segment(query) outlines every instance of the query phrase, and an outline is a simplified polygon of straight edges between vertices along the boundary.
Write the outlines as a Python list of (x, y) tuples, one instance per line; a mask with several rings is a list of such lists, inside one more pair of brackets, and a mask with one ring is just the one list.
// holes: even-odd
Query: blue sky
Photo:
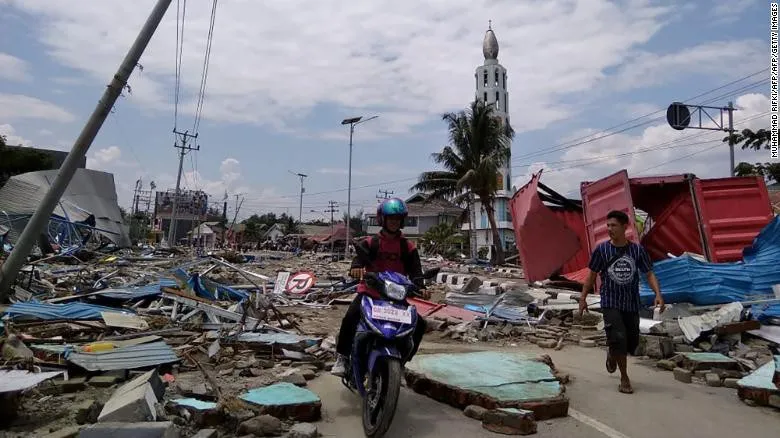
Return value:
[[(474, 96), (474, 69), (482, 63), (481, 43), (490, 18), (500, 45), (499, 61), (508, 69), (510, 116), (517, 133), (513, 146), (513, 175), (516, 186), (524, 184), (533, 170), (544, 169), (543, 182), (576, 198), (580, 181), (597, 179), (626, 167), (631, 175), (694, 173), (705, 178), (728, 175), (727, 149), (709, 141), (723, 135), (701, 131), (673, 131), (654, 115), (610, 131), (606, 129), (756, 73), (749, 77), (691, 102), (724, 105), (731, 99), (740, 109), (734, 117), (738, 127), (768, 127), (769, 56), (769, 9), (766, 1), (696, 1), (688, 2), (631, 0), (618, 2), (448, 0), (424, 5), (411, 0), (373, 1), (363, 5), (338, 0), (277, 2), (270, 6), (255, 1), (221, 0), (217, 10), (208, 80), (199, 135), (200, 151), (185, 160), (183, 185), (206, 190), (218, 202), (226, 192), (246, 197), (240, 216), (268, 211), (298, 213), (298, 179), (289, 171), (307, 173), (304, 216), (314, 218), (334, 199), (346, 211), (348, 131), (339, 121), (349, 116), (380, 116), (356, 129), (353, 163), (353, 210), (373, 207), (379, 188), (407, 196), (412, 177), (435, 167), (428, 156), (447, 142), (440, 114), (464, 108)], [(0, 131), (13, 143), (68, 150), (152, 7), (154, 0), (115, 1), (0, 0)], [(131, 79), (132, 93), (121, 97), (89, 151), (89, 167), (114, 172), (121, 205), (129, 206), (135, 180), (156, 181), (158, 188), (173, 187), (178, 163), (173, 143), (177, 0), (173, 3)], [(210, 2), (187, 2), (182, 67), (182, 91), (177, 128), (192, 128), (210, 13)], [(737, 152), (738, 161), (767, 161), (768, 153)], [(588, 135), (602, 138), (585, 143), (576, 140)], [(637, 124), (641, 126), (603, 137), (608, 133)]]

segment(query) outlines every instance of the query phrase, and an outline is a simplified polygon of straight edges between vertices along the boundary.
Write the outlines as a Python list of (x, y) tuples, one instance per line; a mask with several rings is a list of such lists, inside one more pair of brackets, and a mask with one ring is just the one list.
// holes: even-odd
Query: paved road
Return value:
[[(562, 351), (543, 350), (533, 346), (523, 346), (522, 352), (550, 354), (557, 368), (571, 374), (572, 381), (566, 388), (571, 401), (569, 417), (539, 422), (537, 438), (558, 438), (568, 436), (583, 438), (651, 438), (668, 437), (705, 438), (734, 437), (736, 433), (745, 437), (776, 436), (780, 427), (780, 413), (768, 408), (757, 408), (744, 405), (736, 396), (736, 390), (725, 388), (712, 388), (695, 384), (688, 385), (675, 381), (671, 373), (640, 365), (632, 365), (629, 370), (636, 392), (630, 396), (617, 391), (619, 377), (607, 374), (603, 367), (604, 355), (602, 350), (568, 346)], [(414, 437), (472, 437), (476, 438), (504, 436), (485, 431), (479, 422), (465, 417), (460, 411), (404, 389), (400, 397), (398, 410), (387, 438)], [(310, 388), (323, 398), (323, 420), (319, 425), (320, 432), (326, 437), (363, 438), (360, 413), (360, 399), (345, 389), (336, 377), (324, 376), (310, 382)], [(485, 350), (484, 346), (424, 344), (421, 353)]]

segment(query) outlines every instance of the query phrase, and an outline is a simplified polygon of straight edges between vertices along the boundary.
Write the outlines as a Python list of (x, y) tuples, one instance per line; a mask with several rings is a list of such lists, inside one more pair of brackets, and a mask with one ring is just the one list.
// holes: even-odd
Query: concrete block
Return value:
[(117, 396), (134, 389), (147, 383), (152, 387), (155, 396), (157, 400), (161, 400), (165, 393), (165, 384), (160, 377), (156, 370), (152, 370), (134, 378), (117, 389), (113, 396)]
[(657, 367), (668, 371), (672, 371), (676, 368), (677, 364), (674, 361), (670, 360), (661, 360), (656, 363)]
[(69, 426), (50, 433), (42, 436), (41, 438), (72, 438), (76, 437), (79, 433), (81, 426)]
[(681, 368), (676, 368), (673, 370), (675, 379), (681, 382), (686, 383), (691, 383), (692, 381), (692, 375), (693, 373), (689, 370)]
[(708, 386), (713, 387), (718, 387), (722, 386), (722, 381), (720, 377), (717, 373), (709, 373), (705, 375), (705, 379)]
[(67, 380), (54, 380), (55, 385), (61, 389), (61, 393), (71, 393), (80, 391), (85, 388), (86, 378), (84, 377), (77, 377)]
[(103, 406), (93, 399), (88, 399), (76, 405), (73, 410), (77, 424), (81, 425), (89, 423), (95, 423), (100, 413)]
[(118, 383), (120, 379), (116, 376), (108, 375), (101, 376), (96, 376), (91, 378), (88, 382), (90, 386), (105, 388), (106, 387), (110, 387)]
[(215, 429), (201, 429), (197, 434), (192, 436), (191, 438), (218, 438), (218, 431)]
[(463, 411), (466, 416), (477, 420), (482, 421), (484, 414), (488, 411), (486, 408), (476, 405), (469, 405)]
[(86, 427), (80, 431), (78, 438), (104, 438), (108, 437), (113, 438), (181, 438), (181, 433), (172, 422), (138, 422), (136, 423), (100, 423)]
[(158, 400), (155, 395), (153, 388), (148, 382), (142, 385), (121, 393), (117, 392), (111, 397), (102, 410), (98, 419), (98, 423), (117, 422), (132, 422), (155, 421), (157, 417), (155, 406)]
[(738, 388), (738, 384), (736, 383), (740, 380), (736, 378), (725, 378), (723, 381), (723, 386), (729, 388), (733, 389), (737, 389)]
[(498, 433), (512, 435), (528, 435), (537, 433), (537, 426), (535, 421), (533, 412), (514, 408), (501, 408), (486, 412), (483, 417), (483, 428)]
[(285, 438), (315, 438), (319, 436), (319, 433), (316, 425), (311, 423), (298, 423), (292, 426)]

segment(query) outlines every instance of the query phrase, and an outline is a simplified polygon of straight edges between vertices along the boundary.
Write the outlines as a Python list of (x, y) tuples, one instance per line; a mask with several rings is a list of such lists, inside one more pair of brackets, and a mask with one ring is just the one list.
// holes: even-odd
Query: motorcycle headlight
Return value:
[(384, 284), (385, 294), (388, 298), (399, 301), (405, 299), (407, 292), (405, 286), (399, 285), (390, 281), (385, 281)]

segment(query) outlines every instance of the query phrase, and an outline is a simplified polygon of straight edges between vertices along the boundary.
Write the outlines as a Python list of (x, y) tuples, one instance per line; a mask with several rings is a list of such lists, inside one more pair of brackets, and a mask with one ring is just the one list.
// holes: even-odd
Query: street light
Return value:
[(349, 258), (350, 248), (350, 235), (351, 229), (350, 225), (351, 217), (351, 190), (352, 168), (352, 159), (353, 141), (354, 127), (357, 125), (377, 118), (378, 114), (366, 119), (362, 119), (363, 116), (361, 116), (345, 119), (340, 123), (343, 125), (350, 125), (349, 150), (348, 188), (347, 213), (347, 219), (345, 224), (346, 228), (346, 242), (345, 255)]
[[(302, 198), (305, 191), (303, 184), (304, 178), (308, 178), (308, 175), (300, 173), (296, 173), (291, 171), (287, 171), (290, 173), (299, 177), (301, 186), (300, 188), (299, 211), (299, 224), (302, 224)], [(300, 231), (299, 229), (299, 236), (297, 240), (297, 245), (300, 251), (301, 246), (301, 242)]]

